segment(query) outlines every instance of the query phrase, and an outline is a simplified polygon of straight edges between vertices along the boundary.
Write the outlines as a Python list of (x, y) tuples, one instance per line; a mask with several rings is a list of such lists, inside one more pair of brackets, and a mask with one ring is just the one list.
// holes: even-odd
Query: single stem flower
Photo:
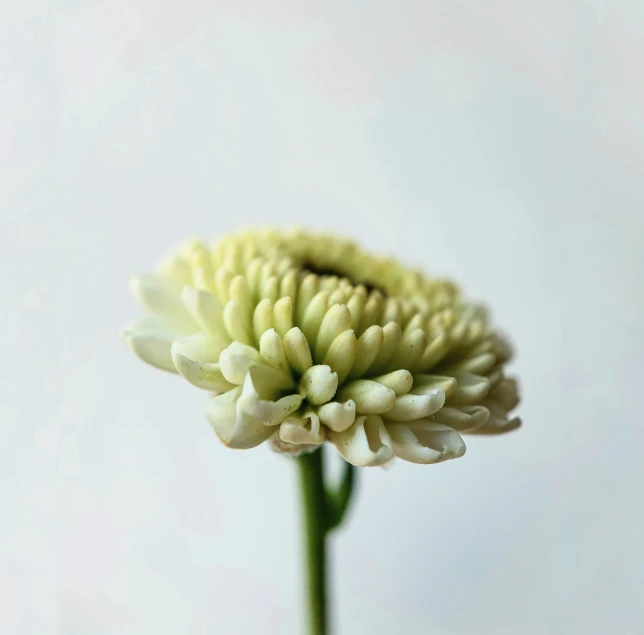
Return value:
[[(504, 376), (504, 366), (511, 356), (507, 342), (491, 327), (484, 307), (466, 301), (451, 281), (426, 276), (391, 259), (373, 256), (348, 240), (299, 230), (283, 233), (269, 230), (249, 231), (224, 238), (210, 248), (195, 239), (180, 246), (163, 261), (155, 273), (131, 278), (132, 291), (148, 315), (122, 330), (124, 340), (134, 353), (153, 366), (175, 373), (210, 394), (205, 414), (221, 441), (232, 449), (249, 449), (268, 441), (274, 450), (300, 457), (312, 577), (323, 575), (325, 533), (340, 522), (349, 501), (354, 471), (349, 467), (337, 493), (330, 493), (323, 483), (321, 445), (332, 443), (349, 466), (363, 467), (383, 465), (395, 458), (426, 465), (462, 457), (466, 448), (461, 434), (501, 434), (518, 428), (521, 421), (508, 415), (518, 404), (517, 382)], [(325, 618), (318, 615), (310, 633), (325, 633)], [(317, 578), (312, 593), (324, 593)]]

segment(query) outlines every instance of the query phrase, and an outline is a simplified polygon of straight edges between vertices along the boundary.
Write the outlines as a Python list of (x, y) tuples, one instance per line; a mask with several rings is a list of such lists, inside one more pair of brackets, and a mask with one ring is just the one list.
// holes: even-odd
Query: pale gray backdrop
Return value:
[(0, 632), (10, 634), (113, 635), (300, 634), (299, 533), (293, 465), (264, 448), (242, 453), (224, 449), (203, 419), (204, 395), (183, 381), (142, 365), (119, 342), (116, 329), (140, 314), (126, 287), (127, 274), (147, 270), (174, 243), (190, 235), (209, 237), (253, 224), (303, 225), (334, 230), (427, 270), (456, 277), (472, 297), (486, 300), (519, 347), (512, 369), (522, 380), (524, 429), (504, 438), (471, 439), (464, 459), (431, 468), (406, 464), (363, 471), (358, 503), (333, 545), (334, 619), (339, 634), (515, 635), (641, 633), (644, 551), (642, 539), (644, 303), (644, 10), (641, 2), (581, 1), (362, 2), (307, 0), (102, 0), (32, 4), (5, 1), (0, 14), (0, 205), (2, 374), (0, 409)]

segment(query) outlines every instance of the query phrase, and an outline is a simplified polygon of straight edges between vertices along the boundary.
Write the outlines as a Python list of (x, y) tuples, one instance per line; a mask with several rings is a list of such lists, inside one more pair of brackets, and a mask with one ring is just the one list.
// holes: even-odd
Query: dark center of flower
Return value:
[(377, 290), (383, 295), (387, 295), (385, 290), (379, 285), (373, 282), (366, 280), (357, 280), (347, 273), (329, 266), (320, 266), (310, 261), (306, 261), (301, 264), (302, 269), (311, 273), (321, 276), (337, 277), (342, 278), (347, 278), (355, 285), (360, 284), (364, 286), (369, 293)]

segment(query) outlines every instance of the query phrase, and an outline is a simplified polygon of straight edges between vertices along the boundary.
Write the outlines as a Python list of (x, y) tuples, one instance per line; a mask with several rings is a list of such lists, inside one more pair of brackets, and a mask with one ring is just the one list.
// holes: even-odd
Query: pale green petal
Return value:
[(346, 305), (340, 304), (335, 304), (328, 309), (322, 320), (316, 340), (314, 357), (319, 363), (323, 360), (331, 344), (338, 336), (351, 328), (351, 315)]
[(449, 398), (449, 406), (460, 405), (470, 405), (480, 403), (486, 396), (490, 388), (490, 381), (485, 377), (465, 372), (459, 372), (451, 374), (457, 380), (457, 386), (454, 392)]
[(402, 369), (373, 378), (373, 380), (394, 391), (397, 397), (403, 395), (410, 391), (414, 383), (414, 379), (411, 373), (407, 370)]
[(256, 341), (259, 342), (263, 334), (267, 331), (273, 328), (274, 321), (273, 314), (273, 305), (269, 299), (263, 298), (257, 305), (253, 314), (253, 329)]
[(281, 337), (277, 333), (274, 329), (270, 329), (261, 336), (259, 344), (259, 352), (264, 362), (269, 366), (281, 372), (286, 375), (290, 375), (290, 367), (287, 361)]
[(446, 367), (445, 371), (457, 371), (473, 373), (481, 375), (484, 375), (492, 369), (496, 362), (496, 358), (494, 354), (490, 353), (482, 353), (482, 354), (464, 359), (453, 363)]
[(377, 357), (372, 366), (372, 370), (376, 372), (381, 372), (389, 366), (389, 362), (396, 351), (402, 338), (402, 331), (400, 325), (394, 322), (390, 322), (383, 327), (383, 342)]
[(410, 462), (424, 464), (438, 463), (447, 460), (461, 457), (465, 452), (466, 446), (459, 434), (447, 426), (427, 421), (415, 421), (417, 422), (387, 424), (387, 429), (392, 439), (394, 452), (397, 457)]
[(481, 427), (488, 421), (490, 414), (489, 410), (482, 406), (478, 405), (476, 406), (463, 406), (458, 408), (444, 407), (434, 414), (432, 419), (437, 422), (448, 426), (459, 432), (471, 432)]
[(411, 392), (414, 394), (427, 394), (432, 393), (437, 389), (442, 390), (448, 398), (456, 390), (457, 384), (456, 379), (452, 377), (439, 375), (418, 374), (414, 376), (414, 383)]
[(230, 300), (224, 307), (223, 319), (228, 334), (232, 340), (244, 344), (249, 345), (253, 344), (251, 320), (250, 319), (250, 314), (244, 312), (240, 304), (235, 300)]
[(424, 372), (440, 362), (445, 356), (449, 350), (450, 342), (448, 335), (445, 333), (440, 333), (431, 339), (417, 363), (417, 368)]
[(143, 334), (135, 331), (131, 331), (124, 329), (121, 333), (122, 338), (129, 348), (141, 359), (147, 363), (160, 369), (172, 372), (177, 372), (171, 356), (171, 351), (172, 339), (159, 335)]
[(293, 304), (291, 296), (287, 296), (279, 299), (275, 304), (273, 310), (275, 329), (280, 336), (284, 337), (289, 330), (293, 327)]
[(313, 274), (307, 274), (300, 285), (297, 301), (297, 314), (298, 322), (302, 321), (305, 313), (308, 308), (310, 303), (317, 293), (318, 291), (318, 277)]
[(420, 329), (416, 329), (403, 335), (402, 339), (389, 363), (389, 367), (396, 368), (407, 368), (405, 369), (415, 368), (417, 362), (421, 356), (426, 346), (427, 337), (424, 331)]
[(377, 325), (373, 325), (363, 332), (357, 342), (355, 361), (349, 374), (349, 378), (360, 378), (364, 376), (370, 368), (379, 354), (383, 341), (383, 328)]
[(359, 328), (360, 332), (364, 332), (373, 325), (379, 325), (379, 322), (383, 307), (384, 301), (381, 292), (375, 291), (370, 294), (365, 303)]
[(329, 402), (319, 407), (318, 414), (320, 421), (326, 426), (332, 430), (339, 432), (343, 431), (349, 428), (355, 419), (356, 413), (356, 408), (355, 404), (351, 399), (343, 403), (337, 402)]
[(328, 291), (320, 291), (313, 298), (305, 310), (300, 326), (308, 342), (312, 345), (316, 342), (319, 329), (327, 310), (329, 293)]
[(259, 353), (255, 348), (236, 342), (234, 342), (222, 352), (219, 359), (219, 363), (224, 376), (230, 383), (238, 385), (242, 384), (249, 368), (259, 362)]
[(345, 460), (358, 467), (363, 467), (383, 465), (393, 457), (393, 447), (391, 439), (380, 416), (376, 415), (359, 416), (350, 428), (344, 431), (338, 432), (333, 431), (329, 432), (329, 437)]
[(171, 349), (172, 360), (178, 372), (188, 381), (199, 388), (215, 392), (225, 392), (235, 387), (225, 379), (217, 361), (221, 347), (217, 340), (201, 332), (173, 343)]
[(298, 373), (302, 374), (312, 366), (312, 358), (309, 346), (306, 338), (299, 328), (295, 327), (287, 332), (283, 340), (283, 344), (285, 353), (290, 366)]
[(340, 401), (346, 401), (350, 399), (354, 401), (356, 405), (356, 412), (360, 414), (379, 414), (388, 411), (393, 407), (396, 400), (395, 392), (379, 383), (374, 381), (361, 379), (352, 382), (341, 389), (338, 396)]
[(230, 340), (226, 333), (223, 318), (223, 307), (217, 298), (210, 292), (188, 286), (185, 286), (182, 292), (182, 300), (184, 305), (200, 328), (202, 330), (214, 336), (225, 338), (230, 344)]
[(184, 356), (196, 361), (214, 363), (218, 361), (221, 353), (229, 344), (219, 336), (212, 336), (206, 333), (195, 333), (186, 337), (176, 341), (174, 347), (177, 352)]
[(437, 412), (445, 404), (445, 395), (439, 388), (431, 393), (420, 395), (411, 394), (403, 395), (397, 398), (393, 407), (383, 415), (387, 420), (394, 421), (410, 421), (424, 418)]
[(357, 287), (347, 302), (347, 306), (351, 314), (351, 322), (352, 328), (356, 331), (359, 327), (367, 299), (367, 294), (364, 287)]
[(156, 314), (146, 315), (122, 328), (120, 332), (123, 338), (125, 334), (148, 335), (153, 335), (174, 341), (176, 339), (180, 339), (192, 333), (193, 331), (187, 333), (181, 329), (177, 329), (175, 324), (165, 316)]
[(191, 332), (199, 331), (200, 329), (192, 318), (183, 304), (176, 285), (168, 280), (152, 274), (144, 274), (139, 276), (131, 276), (130, 281), (130, 288), (134, 296), (144, 308), (152, 314), (160, 315), (173, 325), (174, 329), (185, 335)]
[(338, 382), (341, 383), (345, 380), (351, 368), (354, 364), (357, 344), (355, 335), (353, 330), (346, 330), (335, 338), (331, 344), (324, 358), (323, 363), (331, 367), (338, 375)]
[(302, 417), (290, 417), (281, 423), (279, 430), (279, 438), (285, 442), (298, 445), (320, 445), (325, 439), (325, 429), (320, 425), (320, 421), (315, 412), (309, 411)]
[(274, 398), (280, 393), (285, 391), (294, 392), (296, 385), (291, 376), (263, 364), (258, 363), (251, 366), (248, 372), (252, 374), (254, 384), (263, 399)]
[(506, 378), (500, 381), (490, 392), (487, 398), (487, 400), (497, 403), (499, 406), (507, 411), (513, 410), (519, 404), (519, 395), (517, 382), (513, 379)]
[(172, 359), (175, 367), (181, 376), (192, 384), (199, 388), (218, 393), (227, 391), (235, 387), (225, 379), (218, 363), (208, 363), (195, 361), (176, 352), (173, 344), (172, 355)]
[(297, 394), (288, 395), (277, 400), (267, 399), (262, 399), (254, 383), (254, 379), (257, 380), (258, 373), (257, 372), (259, 367), (254, 367), (249, 371), (244, 381), (242, 393), (238, 401), (237, 408), (238, 412), (243, 412), (250, 417), (261, 420), (264, 424), (270, 426), (279, 424), (288, 416), (300, 407), (303, 399), (301, 395)]
[(238, 409), (238, 403), (242, 390), (241, 386), (209, 400), (206, 410), (207, 418), (224, 444), (235, 449), (248, 449), (257, 446), (270, 437), (275, 429), (266, 425), (259, 419), (253, 417)]
[(338, 386), (338, 377), (337, 373), (333, 372), (329, 366), (323, 365), (316, 365), (308, 369), (301, 378), (300, 385), (300, 392), (307, 398), (310, 403), (317, 405), (323, 404), (331, 400), (335, 394)]
[(242, 391), (241, 385), (214, 397), (209, 400), (206, 406), (206, 416), (208, 420), (221, 440), (226, 444), (230, 439), (234, 431), (236, 420), (236, 404)]
[(234, 301), (239, 307), (240, 314), (244, 316), (244, 319), (248, 322), (247, 327), (250, 326), (248, 317), (251, 315), (253, 309), (250, 290), (247, 281), (243, 275), (235, 275), (231, 281), (229, 291), (231, 301)]
[(482, 403), (490, 412), (489, 417), (485, 424), (478, 428), (469, 432), (480, 435), (493, 435), (506, 433), (518, 429), (521, 425), (521, 421), (519, 417), (509, 418), (507, 412), (497, 401), (486, 400)]

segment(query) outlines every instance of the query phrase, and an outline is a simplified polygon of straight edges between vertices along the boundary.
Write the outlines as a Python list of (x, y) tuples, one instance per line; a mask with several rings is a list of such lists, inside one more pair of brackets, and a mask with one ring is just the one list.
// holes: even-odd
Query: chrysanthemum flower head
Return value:
[(416, 463), (435, 463), (462, 456), (466, 449), (460, 433), (497, 434), (518, 428), (520, 421), (507, 415), (518, 404), (517, 382), (504, 376), (503, 366), (511, 354), (508, 345), (489, 325), (485, 309), (464, 300), (454, 284), (408, 269), (392, 259), (373, 256), (346, 239), (298, 230), (284, 233), (270, 230), (245, 232), (224, 238), (211, 248), (196, 240), (185, 243), (164, 260), (154, 273), (132, 278), (132, 291), (148, 314), (122, 331), (125, 342), (141, 359), (156, 367), (176, 373), (210, 394), (205, 414), (221, 440), (230, 448), (249, 449), (269, 440), (277, 451), (300, 453), (331, 441), (346, 460), (356, 466), (383, 465), (395, 456)]

